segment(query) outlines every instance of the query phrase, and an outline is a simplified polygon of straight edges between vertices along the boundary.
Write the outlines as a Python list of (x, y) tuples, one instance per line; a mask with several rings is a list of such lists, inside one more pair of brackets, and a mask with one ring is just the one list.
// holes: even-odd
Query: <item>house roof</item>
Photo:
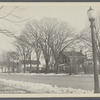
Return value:
[[(37, 60), (30, 60), (32, 61), (28, 60), (25, 60), (25, 64), (31, 64), (29, 63), (36, 65), (34, 64), (38, 64), (36, 63), (40, 64), (40, 61), (37, 62)], [(20, 64), (24, 64), (24, 60), (19, 61), (22, 63)]]

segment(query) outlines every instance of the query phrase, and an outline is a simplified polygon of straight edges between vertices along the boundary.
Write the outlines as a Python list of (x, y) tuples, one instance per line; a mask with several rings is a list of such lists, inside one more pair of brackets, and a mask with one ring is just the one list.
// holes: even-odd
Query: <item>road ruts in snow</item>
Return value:
[(20, 89), (10, 86), (4, 85), (0, 80), (0, 94), (15, 94), (24, 93), (22, 94), (26, 93), (30, 93), (30, 91), (25, 91), (27, 90)]
[[(45, 84), (35, 83), (28, 82), (18, 81), (11, 80), (1, 79), (0, 80), (3, 84), (4, 85), (6, 85), (14, 88), (14, 91), (16, 89), (25, 90), (29, 93), (30, 90), (30, 93), (37, 94), (46, 93), (47, 94), (51, 94), (49, 93), (53, 94), (51, 93), (60, 94), (93, 94), (93, 91), (89, 91), (80, 89), (75, 89), (68, 87), (69, 88), (64, 88), (56, 86), (53, 86), (49, 84)], [(23, 92), (22, 93), (23, 95)]]

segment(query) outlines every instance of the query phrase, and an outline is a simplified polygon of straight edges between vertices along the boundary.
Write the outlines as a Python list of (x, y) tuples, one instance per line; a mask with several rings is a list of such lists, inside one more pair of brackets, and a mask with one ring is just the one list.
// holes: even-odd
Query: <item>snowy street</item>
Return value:
[(0, 82), (0, 94), (4, 94), (8, 93), (9, 94), (22, 93), (28, 93), (28, 91), (22, 89), (18, 89), (18, 88), (6, 85), (3, 84), (1, 80)]
[[(59, 93), (64, 93), (62, 92), (63, 90), (65, 94), (67, 92), (65, 91), (69, 91), (65, 89), (67, 88), (68, 90), (68, 88), (79, 89), (92, 91), (93, 89), (93, 75), (74, 75), (70, 76), (65, 74), (60, 74), (62, 75), (58, 74), (59, 75), (51, 74), (46, 74), (48, 75), (42, 74), (38, 74), (40, 75), (34, 74), (27, 74), (29, 75), (25, 74), (14, 74), (16, 75), (12, 74), (0, 74), (0, 81), (3, 82), (4, 86), (5, 85), (16, 87), (19, 87), (17, 88), (24, 90), (22, 89), (26, 90), (28, 90), (26, 91), (22, 91), (22, 93), (29, 93), (27, 91), (28, 91), (29, 91), (33, 93), (37, 90), (36, 94), (37, 92), (38, 94), (38, 89), (37, 89), (38, 87), (40, 92), (41, 90), (45, 92), (42, 93), (47, 93), (46, 91), (48, 90), (48, 94), (51, 91), (52, 91), (51, 94), (52, 92), (53, 94), (53, 90), (55, 94), (56, 93), (55, 91), (57, 91)], [(36, 89), (33, 87), (37, 87)], [(52, 90), (50, 90), (51, 89), (52, 87)], [(24, 87), (23, 85), (24, 83)], [(49, 87), (50, 89), (48, 89)], [(75, 91), (74, 93), (76, 93)], [(83, 91), (82, 93), (84, 93)], [(32, 89), (29, 89), (30, 88)]]
[(77, 89), (69, 87), (65, 88), (63, 87), (59, 87), (55, 85), (55, 86), (49, 84), (41, 83), (26, 82), (21, 80), (22, 81), (9, 80), (8, 82), (8, 79), (0, 79), (1, 87), (2, 87), (0, 91), (1, 91), (0, 94), (8, 94), (6, 93), (11, 94), (9, 93), (15, 94), (13, 93), (20, 94), (18, 93), (22, 94), (27, 93), (27, 94), (31, 93), (35, 94), (39, 94), (43, 93), (41, 94), (45, 93), (48, 94), (52, 93), (57, 94), (93, 94), (93, 91), (85, 90), (81, 89)]

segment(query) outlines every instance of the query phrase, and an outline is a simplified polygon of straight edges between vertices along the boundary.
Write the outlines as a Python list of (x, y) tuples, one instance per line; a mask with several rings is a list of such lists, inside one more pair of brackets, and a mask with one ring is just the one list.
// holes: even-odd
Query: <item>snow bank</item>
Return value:
[[(74, 74), (70, 75), (65, 73), (61, 73), (57, 74), (53, 73), (46, 73), (48, 74), (42, 73), (37, 73), (39, 74), (35, 73), (14, 73), (16, 74), (12, 73), (9, 73), (9, 75), (17, 75), (21, 76), (19, 75), (24, 76), (62, 76), (75, 77), (93, 77), (93, 75), (89, 74)], [(1, 74), (8, 75), (8, 73), (0, 73)]]
[(29, 82), (17, 81), (12, 80), (0, 79), (0, 82), (4, 85), (5, 85), (17, 88), (23, 89), (29, 91), (30, 91), (30, 93), (40, 94), (47, 93), (63, 94), (93, 94), (93, 91), (89, 91), (80, 89), (75, 89), (68, 87), (70, 88), (65, 88), (54, 86), (54, 87), (51, 85), (46, 84), (34, 83)]
[[(39, 74), (35, 73), (16, 73), (16, 75), (37, 75), (41, 76), (39, 75), (44, 76), (60, 76), (67, 75), (69, 74), (62, 73), (58, 74), (52, 73), (46, 73), (48, 74), (42, 73), (37, 73)], [(12, 74), (13, 74), (13, 73), (12, 72)]]
[[(31, 76), (29, 75), (38, 76), (62, 76), (75, 77), (84, 77), (84, 78), (86, 77), (89, 78), (87, 77), (91, 78), (89, 77), (93, 78), (95, 76), (92, 74), (74, 74), (70, 75), (65, 73), (58, 73), (60, 74), (50, 73), (47, 74), (43, 73), (37, 73), (39, 74), (35, 73), (15, 73), (15, 75), (19, 75), (24, 76), (26, 75)], [(8, 75), (8, 73), (0, 73), (1, 74)], [(14, 73), (9, 73), (9, 75), (14, 75)], [(100, 75), (99, 76), (100, 78)]]
[[(47, 73), (49, 74), (41, 73), (36, 74), (38, 73), (15, 73), (15, 75), (47, 75), (52, 74), (50, 75), (55, 75), (55, 73)], [(10, 75), (14, 75), (14, 73), (9, 73)], [(7, 73), (0, 73), (1, 74), (9, 74)]]

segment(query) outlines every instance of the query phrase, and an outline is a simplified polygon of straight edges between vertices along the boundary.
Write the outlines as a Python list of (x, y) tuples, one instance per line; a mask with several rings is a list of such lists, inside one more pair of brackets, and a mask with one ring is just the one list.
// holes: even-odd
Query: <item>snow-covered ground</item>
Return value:
[(27, 90), (25, 91), (30, 91), (30, 93), (40, 94), (44, 94), (44, 93), (48, 94), (52, 93), (51, 94), (55, 93), (56, 94), (93, 94), (93, 91), (89, 91), (80, 89), (75, 89), (68, 87), (69, 88), (64, 88), (50, 85), (46, 84), (38, 83), (25, 82), (21, 81), (8, 80), (4, 79), (0, 79), (0, 82), (4, 85), (10, 86), (15, 88), (22, 89)]

